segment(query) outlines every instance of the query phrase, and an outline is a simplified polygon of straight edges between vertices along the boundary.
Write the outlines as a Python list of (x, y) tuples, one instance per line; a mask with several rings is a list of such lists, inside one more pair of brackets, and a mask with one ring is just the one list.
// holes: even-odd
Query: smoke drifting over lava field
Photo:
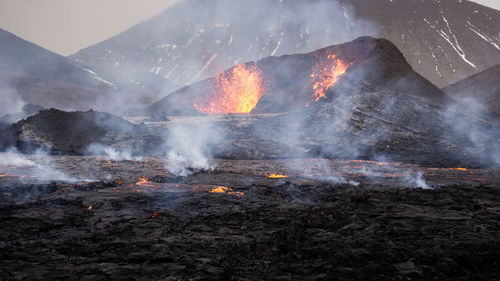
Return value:
[[(500, 61), (500, 37), (494, 33), (499, 20), (498, 12), (466, 1), (374, 1), (352, 0), (326, 1), (219, 1), (185, 0), (123, 33), (65, 59), (6, 32), (0, 47), (0, 94), (4, 101), (0, 123), (0, 280), (422, 280), (495, 280), (500, 278), (500, 203), (500, 122), (498, 114), (498, 66), (479, 72)], [(441, 90), (440, 87), (474, 74)]]

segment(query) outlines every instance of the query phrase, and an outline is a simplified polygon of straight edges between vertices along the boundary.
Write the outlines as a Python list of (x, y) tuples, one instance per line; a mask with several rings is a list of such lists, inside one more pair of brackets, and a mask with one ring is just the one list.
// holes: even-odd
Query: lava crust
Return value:
[[(318, 160), (242, 161), (219, 161), (216, 170), (200, 172), (169, 183), (161, 167), (166, 164), (158, 158), (141, 161), (108, 161), (90, 158), (55, 157), (54, 162), (67, 165), (70, 172), (83, 171), (80, 167), (87, 166), (109, 174), (115, 181), (33, 184), (28, 188), (15, 177), (0, 177), (0, 279), (5, 280), (57, 280), (121, 280), (350, 280), (354, 279), (377, 280), (494, 280), (499, 278), (500, 246), (498, 238), (500, 226), (499, 182), (497, 170), (440, 169), (411, 166), (395, 163), (380, 163), (364, 161), (328, 161), (329, 169), (322, 172)], [(422, 171), (432, 189), (415, 188), (402, 176), (409, 168)], [(269, 178), (270, 172), (287, 174), (286, 178)], [(347, 180), (343, 184), (332, 181), (340, 175)], [(358, 174), (363, 168), (371, 171), (370, 176)], [(301, 173), (306, 166), (311, 166), (311, 174)], [(28, 173), (19, 168), (12, 168), (18, 173)]]

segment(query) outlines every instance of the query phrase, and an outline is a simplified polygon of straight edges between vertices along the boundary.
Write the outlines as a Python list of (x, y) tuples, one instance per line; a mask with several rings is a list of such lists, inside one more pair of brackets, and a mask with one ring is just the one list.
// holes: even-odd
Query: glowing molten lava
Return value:
[(351, 64), (343, 62), (342, 60), (338, 59), (336, 55), (332, 54), (327, 54), (326, 57), (317, 55), (317, 60), (316, 64), (313, 68), (310, 77), (312, 78), (313, 86), (313, 100), (317, 101), (322, 98), (326, 98), (326, 91), (334, 85), (338, 80), (340, 75), (344, 74), (348, 68)]
[(208, 114), (221, 113), (225, 114), (232, 113), (249, 113), (254, 109), (265, 90), (263, 83), (262, 72), (255, 66), (247, 66), (240, 64), (228, 72), (217, 75), (215, 79), (216, 85), (211, 95), (204, 101), (200, 104), (192, 104), (197, 110)]
[(287, 178), (288, 176), (280, 174), (271, 174), (267, 177), (270, 178), (278, 179), (281, 178)]
[(156, 184), (150, 181), (145, 178), (141, 177), (138, 178), (139, 182), (136, 183), (137, 186), (150, 187), (161, 187), (161, 185)]
[(213, 188), (207, 191), (210, 193), (225, 193), (234, 195), (239, 196), (241, 196), (245, 194), (242, 192), (233, 191), (231, 188), (228, 188), (224, 186), (218, 186)]

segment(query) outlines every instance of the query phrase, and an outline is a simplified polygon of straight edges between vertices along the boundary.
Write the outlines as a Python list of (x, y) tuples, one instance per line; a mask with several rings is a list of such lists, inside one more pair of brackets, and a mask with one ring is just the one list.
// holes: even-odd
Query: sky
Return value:
[[(181, 0), (0, 0), (0, 27), (26, 40), (34, 43), (52, 51), (65, 56), (75, 53), (79, 50), (107, 39), (127, 29), (140, 22), (158, 14), (171, 5)], [(500, 10), (500, 0), (475, 0), (474, 2)]]
[(79, 50), (107, 39), (127, 29), (140, 22), (160, 13), (166, 8), (179, 0), (0, 0), (0, 27), (26, 40), (34, 43), (52, 51), (65, 56), (75, 53)]

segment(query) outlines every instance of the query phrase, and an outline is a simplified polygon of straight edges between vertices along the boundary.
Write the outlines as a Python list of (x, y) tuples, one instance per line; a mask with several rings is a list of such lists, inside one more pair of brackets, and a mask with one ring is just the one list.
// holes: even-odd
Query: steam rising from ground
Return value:
[[(404, 181), (407, 187), (413, 188), (432, 189), (434, 188), (428, 185), (427, 185), (426, 181), (423, 176), (423, 174), (420, 170), (410, 169), (406, 169), (401, 172), (398, 168), (398, 170), (394, 170), (391, 172), (400, 173), (396, 176)], [(359, 171), (359, 173), (368, 178), (372, 179), (380, 176), (380, 172), (375, 172), (368, 167), (364, 165)], [(383, 163), (382, 161), (378, 163)]]
[(0, 90), (0, 100), (2, 101), (0, 104), (0, 111), (2, 115), (7, 114), (16, 114), (20, 112), (22, 107), (25, 103), (24, 102), (14, 89), (7, 88), (3, 88), (1, 89)]
[(134, 156), (131, 150), (129, 149), (126, 150), (104, 145), (99, 143), (91, 143), (86, 149), (86, 154), (93, 156), (98, 156), (105, 159), (114, 160), (140, 160), (143, 158), (139, 156)]
[(167, 144), (168, 148), (167, 153), (167, 157), (168, 161), (166, 167), (169, 172), (176, 175), (185, 176), (190, 174), (197, 170), (205, 170), (214, 168), (213, 164), (209, 164), (209, 159), (212, 158), (215, 144), (220, 143), (226, 133), (221, 129), (210, 122), (202, 123), (185, 123), (177, 123), (168, 127)]
[[(29, 159), (25, 156), (19, 153), (14, 147), (4, 152), (0, 152), (0, 166), (28, 167), (31, 172), (29, 176), (33, 176), (37, 182), (47, 182), (51, 181), (70, 182), (75, 182), (88, 181), (86, 180), (72, 177), (56, 168), (53, 164), (48, 154), (42, 150), (37, 150), (35, 154), (37, 157)], [(28, 179), (21, 179), (21, 181), (28, 181)]]
[(318, 178), (320, 179), (334, 184), (349, 184), (353, 186), (357, 186), (360, 184), (355, 181), (346, 179), (345, 177), (340, 174), (333, 174), (334, 169), (331, 164), (331, 162), (326, 159), (316, 159), (316, 161), (310, 162), (309, 161), (304, 163), (302, 172), (306, 174), (316, 174), (318, 173), (326, 176)]
[(488, 117), (486, 106), (475, 98), (469, 97), (470, 98), (461, 99), (460, 102), (452, 102), (448, 105), (446, 115), (446, 122), (453, 130), (456, 134), (472, 144), (475, 149), (483, 156), (482, 162), (500, 165), (500, 137), (500, 127), (498, 119)]
[(25, 158), (22, 154), (19, 154), (17, 150), (12, 148), (4, 152), (0, 152), (0, 165), (5, 166), (34, 166), (34, 162)]

